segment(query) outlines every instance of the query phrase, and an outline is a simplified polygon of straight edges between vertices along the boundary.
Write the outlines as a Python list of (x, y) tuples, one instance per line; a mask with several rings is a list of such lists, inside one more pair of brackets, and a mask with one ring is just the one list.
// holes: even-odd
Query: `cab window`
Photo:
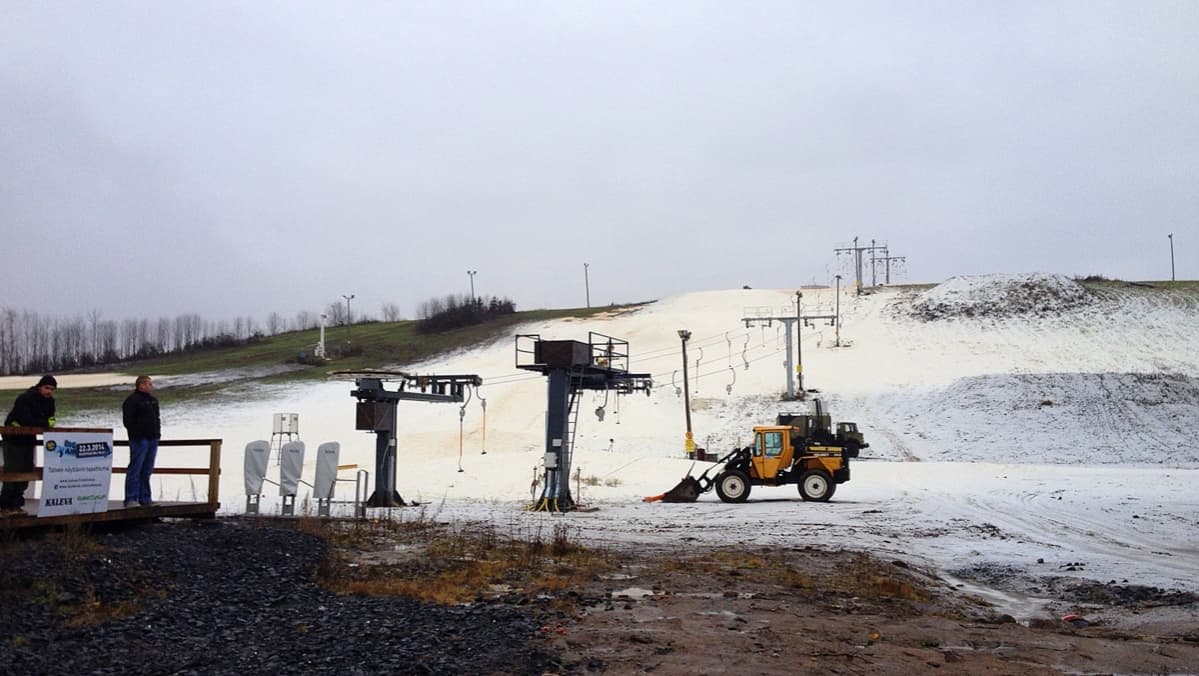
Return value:
[(763, 435), (763, 448), (765, 456), (770, 457), (777, 457), (781, 455), (783, 451), (783, 432), (768, 432)]

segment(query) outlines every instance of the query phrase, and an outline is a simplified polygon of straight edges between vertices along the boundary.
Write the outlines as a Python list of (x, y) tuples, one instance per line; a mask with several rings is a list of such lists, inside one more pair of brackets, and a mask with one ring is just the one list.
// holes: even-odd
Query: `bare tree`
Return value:
[(16, 362), (17, 358), (16, 344), (17, 346), (16, 325), (17, 312), (7, 307), (0, 310), (0, 373), (7, 374), (17, 372)]
[(89, 348), (93, 356), (98, 357), (100, 353), (99, 332), (99, 325), (102, 312), (98, 309), (93, 309), (89, 311), (88, 316), (90, 331), (90, 344)]
[(325, 313), (328, 317), (328, 325), (342, 325), (346, 323), (347, 315), (344, 304), (340, 301), (334, 301), (327, 306)]
[(400, 308), (396, 303), (390, 302), (382, 304), (382, 313), (384, 321), (391, 322), (395, 322), (402, 319)]
[(116, 320), (107, 320), (99, 322), (98, 327), (99, 344), (100, 348), (97, 355), (98, 361), (105, 362), (110, 362), (117, 361), (120, 357), (118, 350), (118, 326)]
[(169, 319), (164, 317), (157, 320), (155, 329), (154, 344), (157, 351), (161, 353), (171, 352), (172, 341), (172, 330), (173, 322)]

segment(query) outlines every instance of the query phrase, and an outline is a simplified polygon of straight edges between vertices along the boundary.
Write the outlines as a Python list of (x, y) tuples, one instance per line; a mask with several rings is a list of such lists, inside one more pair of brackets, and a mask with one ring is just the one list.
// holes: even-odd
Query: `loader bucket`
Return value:
[(677, 485), (665, 493), (655, 496), (645, 497), (643, 501), (648, 502), (659, 501), (673, 503), (695, 502), (702, 491), (701, 486), (698, 480), (692, 476), (688, 475)]

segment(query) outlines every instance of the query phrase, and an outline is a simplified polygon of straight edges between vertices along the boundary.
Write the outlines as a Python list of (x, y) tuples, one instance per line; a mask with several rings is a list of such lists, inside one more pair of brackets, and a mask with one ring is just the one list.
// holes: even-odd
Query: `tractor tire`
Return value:
[(799, 493), (804, 501), (818, 501), (827, 502), (833, 496), (836, 486), (829, 474), (823, 470), (810, 470), (803, 474), (798, 486)]
[(737, 470), (728, 470), (718, 476), (715, 483), (716, 492), (721, 500), (726, 503), (743, 503), (747, 501), (751, 487), (747, 473)]

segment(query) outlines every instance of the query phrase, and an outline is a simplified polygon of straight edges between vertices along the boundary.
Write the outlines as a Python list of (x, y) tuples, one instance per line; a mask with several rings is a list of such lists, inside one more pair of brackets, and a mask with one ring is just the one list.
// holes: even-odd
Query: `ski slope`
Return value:
[[(535, 529), (553, 518), (600, 542), (636, 542), (668, 549), (693, 543), (862, 548), (952, 571), (1005, 570), (1013, 609), (1046, 578), (1128, 581), (1171, 589), (1199, 590), (1199, 446), (1192, 435), (1199, 427), (1199, 300), (1193, 292), (1116, 284), (1086, 287), (1057, 274), (960, 277), (930, 288), (883, 288), (861, 295), (824, 288), (802, 290), (804, 315), (842, 314), (840, 334), (824, 319), (802, 328), (803, 383), (838, 420), (857, 420), (871, 445), (829, 504), (803, 503), (794, 488), (755, 488), (747, 505), (724, 505), (710, 492), (691, 505), (641, 503), (641, 497), (666, 491), (694, 467), (684, 456), (683, 368), (678, 330), (687, 329), (693, 427), (698, 444), (719, 452), (747, 442), (752, 428), (799, 404), (779, 401), (786, 385), (785, 334), (780, 324), (746, 327), (745, 317), (794, 316), (795, 290), (738, 289), (690, 293), (584, 320), (567, 319), (521, 326), (518, 332), (586, 342), (591, 331), (629, 341), (632, 371), (652, 373), (656, 383), (649, 397), (583, 394), (574, 451), (576, 498), (598, 510), (558, 515), (525, 512), (541, 472), (546, 385), (541, 375), (516, 369), (512, 337), (405, 369), (418, 373), (478, 373), (485, 383), (466, 405), (413, 403), (400, 405), (398, 492), (422, 505), (407, 515), (467, 521), (484, 519), (509, 529)], [(354, 429), (353, 383), (333, 382), (233, 392), (221, 405), (163, 411), (167, 436), (224, 438), (221, 496), (225, 512), (238, 512), (244, 503), (241, 449), (251, 440), (268, 438), (273, 412), (296, 412), (311, 457), (320, 441), (341, 441), (343, 462), (374, 470), (374, 436)], [(205, 490), (162, 479), (163, 498)], [(338, 500), (352, 498), (353, 484), (338, 488)], [(267, 495), (263, 509), (277, 509), (278, 497)], [(487, 401), (485, 432), (480, 396)]]

